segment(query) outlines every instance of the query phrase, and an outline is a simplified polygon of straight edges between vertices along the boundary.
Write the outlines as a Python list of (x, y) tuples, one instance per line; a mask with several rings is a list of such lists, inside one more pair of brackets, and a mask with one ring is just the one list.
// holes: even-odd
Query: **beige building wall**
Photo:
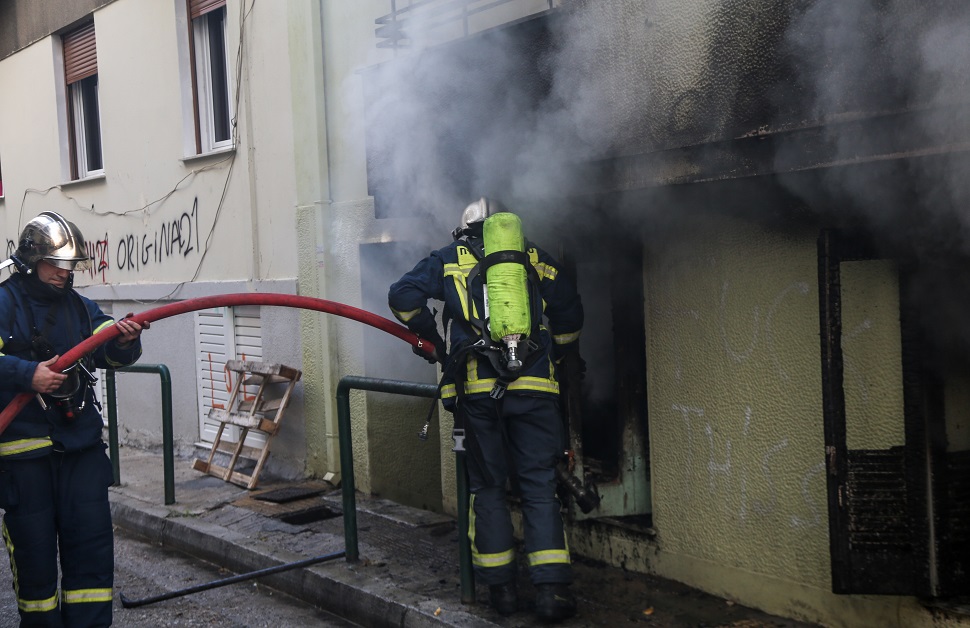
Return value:
[[(816, 233), (813, 229), (778, 232), (738, 219), (705, 217), (646, 253), (649, 260), (645, 273), (648, 350), (648, 386), (654, 528), (658, 531), (650, 553), (621, 538), (647, 570), (769, 612), (833, 626), (928, 626), (939, 620), (911, 597), (831, 594), (827, 504), (823, 438)], [(842, 263), (843, 333), (847, 431), (849, 448), (885, 448), (903, 443), (898, 281), (894, 267), (886, 261)], [(945, 625), (967, 625), (955, 619)]]
[[(301, 126), (295, 122), (290, 66), (289, 33), (293, 24), (305, 22), (309, 3), (286, 4), (258, 3), (244, 16), (241, 2), (230, 0), (227, 6), (227, 48), (232, 87), (239, 93), (234, 108), (237, 136), (236, 148), (195, 156), (191, 115), (185, 3), (178, 0), (116, 0), (93, 10), (97, 41), (99, 105), (104, 174), (79, 181), (69, 181), (66, 106), (59, 35), (45, 36), (0, 61), (0, 82), (6, 95), (0, 103), (0, 149), (5, 197), (0, 202), (0, 222), (8, 253), (14, 250), (21, 226), (40, 211), (55, 210), (78, 224), (93, 251), (96, 271), (75, 277), (80, 290), (116, 317), (148, 310), (178, 299), (238, 292), (276, 292), (294, 294), (297, 290), (297, 159), (293, 138)], [(164, 363), (172, 372), (176, 446), (181, 454), (192, 454), (200, 437), (193, 316), (188, 314), (158, 322), (145, 337), (143, 363)], [(152, 447), (162, 444), (158, 377), (123, 375), (118, 377), (122, 442)], [(298, 311), (263, 307), (261, 314), (265, 359), (304, 367)], [(289, 477), (304, 474), (305, 459), (302, 385), (291, 403), (281, 435), (274, 444), (269, 468)]]

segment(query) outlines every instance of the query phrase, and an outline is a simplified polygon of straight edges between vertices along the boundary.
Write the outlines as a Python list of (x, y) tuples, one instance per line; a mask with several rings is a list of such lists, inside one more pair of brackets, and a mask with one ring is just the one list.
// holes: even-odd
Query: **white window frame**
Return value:
[[(76, 82), (69, 85), (70, 99), (74, 130), (74, 151), (78, 178), (81, 179), (104, 174), (104, 168), (103, 147), (101, 133), (98, 74)], [(84, 83), (90, 79), (94, 79), (94, 105), (95, 109), (93, 113), (97, 120), (98, 146), (98, 151), (101, 162), (100, 166), (96, 168), (91, 168), (88, 159), (88, 155), (90, 143), (89, 133), (91, 132), (90, 123), (93, 114), (85, 106), (83, 90)]]
[[(229, 70), (229, 59), (226, 35), (226, 26), (228, 14), (226, 6), (222, 6), (192, 20), (192, 33), (194, 40), (196, 84), (200, 146), (203, 153), (234, 146), (234, 104), (232, 96), (232, 76)], [(216, 101), (215, 78), (212, 72), (212, 60), (214, 47), (221, 45), (224, 62), (226, 107), (225, 113), (228, 126), (228, 137), (220, 140), (216, 138)], [(220, 12), (222, 16), (221, 38), (214, 40), (210, 35), (209, 20)]]

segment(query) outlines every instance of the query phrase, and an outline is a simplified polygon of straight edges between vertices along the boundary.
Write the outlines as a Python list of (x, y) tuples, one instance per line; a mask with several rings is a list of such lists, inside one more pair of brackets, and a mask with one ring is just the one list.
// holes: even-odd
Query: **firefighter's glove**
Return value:
[(553, 345), (553, 357), (556, 362), (567, 374), (571, 374), (579, 378), (580, 380), (585, 378), (586, 368), (585, 360), (580, 355), (578, 342), (573, 342), (563, 345)]
[(567, 362), (572, 364), (575, 370), (574, 372), (578, 374), (579, 379), (585, 379), (587, 368), (585, 361), (577, 351), (576, 353), (568, 354), (564, 358)]
[(426, 360), (429, 364), (444, 363), (447, 358), (446, 349), (444, 342), (433, 342), (424, 338), (422, 341), (425, 345), (431, 344), (434, 346), (434, 350), (433, 354), (429, 354), (423, 349), (412, 345), (412, 349), (413, 353)]

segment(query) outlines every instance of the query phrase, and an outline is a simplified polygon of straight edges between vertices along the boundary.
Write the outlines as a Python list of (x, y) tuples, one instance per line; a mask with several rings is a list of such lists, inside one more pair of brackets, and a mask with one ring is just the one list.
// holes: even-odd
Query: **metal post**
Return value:
[(109, 445), (112, 461), (115, 471), (115, 483), (120, 485), (120, 460), (118, 454), (118, 446), (115, 371), (138, 373), (156, 373), (160, 376), (161, 384), (162, 411), (163, 459), (165, 505), (175, 504), (174, 473), (174, 448), (171, 376), (168, 367), (163, 364), (135, 364), (126, 367), (106, 371), (107, 396), (109, 424)]
[(117, 417), (116, 396), (116, 388), (115, 375), (114, 371), (109, 369), (105, 373), (107, 413), (108, 417), (109, 443), (109, 455), (112, 463), (114, 480), (113, 485), (118, 487), (121, 483)]
[(356, 514), (356, 502), (352, 450), (352, 440), (349, 395), (350, 390), (354, 389), (431, 398), (437, 397), (438, 389), (437, 385), (376, 378), (368, 378), (356, 376), (345, 376), (339, 381), (337, 389), (338, 430), (339, 443), (342, 493), (343, 498), (346, 554), (348, 563), (359, 559)]

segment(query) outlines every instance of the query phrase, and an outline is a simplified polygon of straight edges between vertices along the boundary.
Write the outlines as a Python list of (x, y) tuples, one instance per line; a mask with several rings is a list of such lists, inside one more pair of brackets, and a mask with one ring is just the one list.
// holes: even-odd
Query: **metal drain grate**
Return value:
[(319, 495), (323, 493), (323, 489), (319, 489), (306, 487), (287, 487), (279, 489), (271, 490), (258, 494), (252, 496), (253, 499), (277, 503), (284, 503), (312, 497)]
[(315, 506), (310, 508), (305, 509), (280, 515), (277, 518), (286, 523), (294, 525), (302, 525), (318, 521), (321, 521), (341, 516), (341, 511), (336, 511), (326, 506)]

